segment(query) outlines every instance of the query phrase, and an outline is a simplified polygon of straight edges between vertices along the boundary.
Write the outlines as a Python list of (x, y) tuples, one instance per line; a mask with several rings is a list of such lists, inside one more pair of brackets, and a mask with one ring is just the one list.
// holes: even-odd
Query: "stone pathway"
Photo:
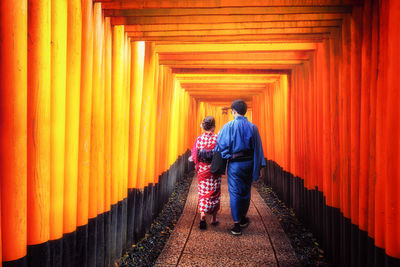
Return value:
[(252, 198), (248, 214), (251, 223), (247, 228), (243, 229), (241, 236), (234, 236), (229, 232), (232, 225), (232, 219), (230, 214), (229, 197), (227, 182), (227, 178), (223, 176), (222, 189), (221, 207), (218, 218), (221, 223), (217, 226), (210, 225), (211, 216), (207, 216), (207, 230), (199, 230), (199, 214), (197, 206), (198, 199), (197, 190), (197, 177), (194, 177), (184, 210), (175, 228), (163, 250), (156, 262), (155, 266), (294, 266), (300, 266), (291, 245), (279, 223), (254, 187), (252, 190)]

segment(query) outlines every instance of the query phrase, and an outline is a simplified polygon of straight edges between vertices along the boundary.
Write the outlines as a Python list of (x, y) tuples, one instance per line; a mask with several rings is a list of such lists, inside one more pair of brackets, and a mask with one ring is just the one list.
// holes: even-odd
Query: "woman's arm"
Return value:
[(191, 161), (193, 161), (196, 165), (198, 164), (197, 151), (197, 142), (198, 138), (196, 138), (196, 139), (193, 146), (191, 150)]

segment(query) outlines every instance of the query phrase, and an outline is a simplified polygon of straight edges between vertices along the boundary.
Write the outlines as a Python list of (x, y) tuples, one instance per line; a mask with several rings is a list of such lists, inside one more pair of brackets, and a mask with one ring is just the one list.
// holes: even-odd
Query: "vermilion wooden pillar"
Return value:
[(89, 251), (87, 249), (88, 243), (89, 196), (90, 186), (90, 155), (92, 108), (93, 62), (93, 10), (92, 1), (88, 0), (82, 1), (82, 24), (81, 69), (80, 98), (79, 138), (78, 174), (77, 207), (77, 265), (85, 266), (86, 262), (89, 260), (88, 255)]
[(342, 43), (341, 78), (339, 94), (340, 112), (341, 116), (339, 117), (340, 133), (340, 145), (339, 143), (341, 165), (340, 166), (340, 177), (341, 181), (340, 200), (341, 200), (340, 207), (346, 218), (349, 218), (350, 214), (349, 200), (350, 194), (350, 141), (351, 139), (349, 130), (351, 126), (350, 102), (351, 78), (351, 46), (350, 39), (351, 41), (350, 28), (350, 18), (346, 16), (343, 22), (341, 39)]
[(76, 265), (75, 259), (76, 241), (77, 209), (77, 193), (79, 142), (79, 125), (80, 103), (81, 58), (82, 23), (81, 4), (80, 0), (68, 1), (67, 12), (67, 53), (66, 98), (65, 125), (65, 144), (64, 177), (64, 207), (63, 228), (64, 232), (63, 249), (63, 260), (65, 265)]
[(127, 234), (127, 208), (128, 186), (128, 177), (129, 137), (129, 121), (130, 117), (129, 115), (130, 93), (130, 83), (129, 79), (130, 73), (130, 41), (125, 32), (124, 37), (123, 53), (124, 61), (123, 95), (121, 104), (123, 105), (123, 137), (123, 153), (122, 157), (123, 161), (122, 191), (122, 195), (120, 197), (122, 204), (121, 230), (122, 234), (121, 239), (121, 250), (120, 255), (122, 255), (123, 249), (126, 248)]
[(92, 101), (91, 122), (90, 155), (89, 199), (89, 212), (88, 217), (89, 221), (88, 246), (88, 256), (90, 264), (95, 264), (101, 267), (104, 261), (104, 187), (104, 129), (105, 131), (104, 122), (105, 122), (104, 115), (104, 99), (103, 64), (104, 27), (102, 14), (101, 3), (95, 3), (93, 7), (93, 60), (92, 83)]
[[(358, 196), (360, 188), (359, 184), (360, 166), (360, 110), (361, 82), (361, 54), (363, 46), (362, 45), (362, 7), (358, 7), (353, 9), (351, 24), (351, 93), (350, 97), (351, 101), (351, 129), (351, 138), (350, 142), (351, 146), (350, 148), (351, 154), (350, 167), (351, 183), (350, 187), (351, 203), (350, 211), (351, 213), (351, 222), (356, 225), (359, 225), (359, 198), (353, 196)], [(353, 266), (357, 264), (357, 262), (352, 262)]]
[[(169, 142), (171, 134), (170, 128), (171, 122), (172, 119), (170, 115), (168, 115), (166, 117), (166, 129), (168, 129), (166, 132), (164, 142), (165, 140), (165, 152), (163, 156), (164, 156), (164, 170), (168, 170), (171, 164), (169, 157), (169, 152), (171, 145), (171, 143)], [(172, 97), (174, 92), (172, 85), (173, 84), (172, 77), (172, 73), (170, 69), (169, 69), (167, 73), (166, 72), (165, 83), (167, 88), (166, 99), (165, 104), (164, 104), (167, 111), (170, 114), (171, 110)], [(195, 117), (194, 121), (197, 121), (196, 117)]]
[(104, 221), (105, 226), (104, 229), (105, 253), (104, 258), (104, 263), (106, 266), (111, 264), (111, 259), (112, 237), (111, 232), (112, 220), (112, 191), (114, 186), (112, 184), (112, 150), (111, 146), (112, 126), (112, 89), (112, 37), (112, 28), (110, 22), (110, 18), (105, 18), (104, 29), (104, 121), (104, 174), (104, 187), (105, 192), (104, 201), (105, 216)]
[(359, 184), (360, 188), (359, 193), (359, 228), (364, 231), (368, 231), (368, 213), (370, 210), (368, 206), (368, 197), (369, 191), (368, 186), (369, 166), (368, 168), (369, 160), (369, 124), (370, 102), (371, 76), (374, 66), (371, 61), (371, 55), (372, 40), (371, 36), (372, 26), (370, 22), (372, 17), (372, 2), (369, 0), (364, 3), (362, 22), (363, 30), (362, 51), (361, 60), (362, 60), (360, 100), (360, 159)]
[(131, 60), (132, 68), (131, 66), (130, 101), (130, 127), (129, 136), (130, 140), (129, 147), (129, 167), (128, 188), (137, 188), (138, 169), (139, 147), (141, 112), (143, 81), (144, 48), (144, 42), (131, 42)]
[(339, 116), (338, 118), (339, 106), (337, 100), (339, 88), (338, 85), (339, 73), (339, 69), (338, 65), (340, 61), (338, 55), (337, 57), (339, 51), (337, 38), (330, 38), (329, 43), (329, 49), (327, 52), (329, 56), (329, 83), (326, 88), (329, 92), (329, 112), (328, 110), (330, 124), (329, 133), (331, 141), (330, 142), (330, 164), (329, 181), (331, 189), (331, 198), (333, 207), (339, 207), (340, 203), (340, 178), (338, 177), (340, 172), (340, 164), (339, 141)]
[(1, 131), (0, 146), (0, 179), (1, 201), (1, 218), (2, 260), (12, 264), (21, 265), (26, 264), (27, 226), (27, 114), (27, 24), (28, 17), (27, 1), (0, 1), (0, 59), (0, 127)]
[(121, 104), (124, 86), (123, 84), (124, 62), (124, 55), (123, 51), (124, 45), (124, 26), (113, 26), (112, 59), (112, 67), (111, 114), (111, 203), (112, 207), (111, 214), (112, 219), (111, 226), (112, 227), (111, 234), (112, 241), (111, 254), (111, 259), (114, 260), (120, 252), (118, 249), (120, 246), (120, 240), (117, 236), (121, 237), (121, 232), (117, 232), (117, 225), (121, 215), (118, 211), (118, 205), (122, 195), (123, 169), (123, 136), (124, 132), (123, 107)]
[[(78, 187), (77, 226), (83, 226), (88, 223), (89, 205), (89, 188), (90, 166), (90, 149), (92, 108), (93, 62), (93, 9), (91, 1), (86, 0), (82, 2), (82, 47), (81, 66), (80, 113), (79, 136)], [(86, 242), (83, 239), (82, 242)]]
[[(1, 231), (2, 233), (1, 226), (1, 218), (0, 220), (0, 267), (2, 266), (2, 238)], [(0, 217), (1, 215), (1, 189), (0, 191)]]
[[(400, 123), (399, 119), (400, 113), (399, 106), (400, 102), (399, 77), (400, 66), (399, 62), (400, 54), (398, 50), (400, 42), (400, 30), (397, 21), (400, 14), (400, 2), (392, 0), (390, 1), (380, 1), (380, 28), (379, 35), (380, 43), (378, 83), (377, 94), (377, 170), (376, 191), (381, 190), (379, 195), (381, 199), (376, 198), (376, 215), (377, 223), (375, 224), (376, 238), (376, 245), (381, 248), (385, 249), (386, 254), (392, 257), (400, 258), (400, 245), (399, 241), (400, 233), (400, 215), (399, 200), (400, 182), (398, 178), (400, 175), (400, 155), (400, 142), (398, 137), (400, 134)], [(390, 263), (394, 259), (386, 259)], [(383, 232), (379, 227), (384, 228)]]
[(155, 117), (155, 126), (156, 124), (155, 133), (156, 144), (155, 147), (155, 171), (154, 178), (155, 178), (154, 182), (157, 183), (158, 179), (162, 172), (160, 165), (161, 165), (161, 160), (162, 156), (161, 155), (164, 148), (164, 142), (161, 141), (163, 136), (162, 129), (165, 129), (163, 125), (165, 121), (162, 115), (163, 110), (164, 106), (164, 72), (166, 67), (160, 65), (158, 73), (157, 85), (158, 89), (156, 110)]
[(28, 43), (28, 112), (27, 116), (28, 134), (27, 142), (28, 150), (28, 168), (27, 172), (28, 188), (27, 196), (28, 198), (27, 229), (28, 245), (30, 245), (28, 251), (28, 261), (34, 266), (49, 266), (50, 260), (49, 247), (47, 242), (50, 236), (50, 135), (51, 111), (50, 107), (51, 91), (51, 16), (51, 8), (50, 1), (45, 0), (41, 1), (29, 1), (28, 16), (28, 32), (30, 39)]
[(65, 134), (65, 114), (66, 80), (67, 54), (67, 1), (59, 1), (51, 5), (52, 10), (51, 17), (51, 107), (51, 189), (50, 232), (50, 238), (53, 240), (61, 238), (63, 233), (63, 211), (64, 189), (64, 176)]
[[(158, 181), (158, 177), (156, 177), (155, 164), (156, 137), (156, 117), (158, 94), (158, 88), (159, 90), (158, 84), (159, 72), (158, 55), (156, 52), (154, 56), (154, 61), (152, 61), (150, 66), (153, 70), (149, 70), (150, 74), (147, 81), (149, 90), (152, 90), (149, 104), (148, 108), (150, 113), (149, 118), (150, 122), (149, 127), (149, 134), (148, 155), (146, 169), (146, 174), (148, 181), (148, 183), (152, 183), (153, 185)], [(144, 74), (146, 78), (146, 73), (144, 73)]]
[[(379, 21), (378, 19), (379, 15), (377, 11), (378, 9), (378, 1), (371, 0), (372, 2), (372, 7), (371, 36), (372, 43), (371, 48), (371, 89), (369, 94), (370, 100), (369, 127), (369, 151), (368, 166), (369, 170), (368, 181), (368, 188), (369, 192), (368, 197), (368, 205), (369, 209), (368, 214), (368, 236), (373, 238), (375, 234), (375, 193), (377, 161), (376, 158), (376, 124), (377, 116), (376, 118), (377, 111), (376, 107), (377, 95), (377, 74), (376, 70), (378, 65), (378, 52), (379, 40), (378, 35), (379, 25)], [(368, 257), (369, 260), (371, 257)]]
[(138, 176), (139, 188), (141, 189), (146, 186), (149, 180), (147, 166), (147, 160), (149, 160), (149, 148), (151, 140), (149, 136), (151, 127), (151, 111), (153, 98), (154, 84), (154, 72), (155, 58), (154, 43), (146, 43), (145, 49), (144, 68), (143, 88), (144, 88), (142, 95), (142, 108), (140, 126), (140, 138), (139, 155), (140, 155), (138, 163)]
[(320, 51), (321, 55), (321, 69), (322, 89), (322, 111), (323, 117), (322, 119), (323, 123), (322, 128), (323, 142), (322, 146), (323, 156), (322, 162), (323, 174), (323, 186), (326, 190), (325, 193), (327, 206), (328, 205), (332, 206), (331, 184), (330, 183), (331, 165), (330, 146), (331, 148), (330, 131), (330, 105), (329, 82), (330, 75), (329, 60), (329, 45), (328, 41), (324, 41)]
[(51, 159), (50, 166), (51, 170), (50, 181), (51, 186), (50, 199), (50, 233), (51, 265), (62, 265), (62, 245), (63, 229), (64, 183), (65, 135), (65, 120), (66, 84), (67, 52), (67, 1), (58, 1), (51, 4), (51, 98)]

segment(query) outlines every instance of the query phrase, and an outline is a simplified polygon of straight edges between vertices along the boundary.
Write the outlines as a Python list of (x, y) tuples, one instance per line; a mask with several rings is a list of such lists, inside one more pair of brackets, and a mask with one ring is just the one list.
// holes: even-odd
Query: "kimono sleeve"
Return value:
[(217, 151), (221, 153), (222, 158), (227, 159), (229, 159), (231, 156), (231, 139), (229, 123), (226, 123), (220, 131), (217, 138), (217, 144), (215, 148), (215, 151)]
[(254, 124), (253, 131), (253, 142), (254, 148), (253, 146), (254, 152), (253, 172), (253, 181), (257, 181), (259, 177), (261, 167), (267, 166), (266, 165), (262, 144), (261, 138), (257, 127)]
[(198, 164), (197, 151), (197, 146), (196, 148), (198, 138), (196, 138), (196, 141), (195, 141), (193, 146), (191, 150), (191, 153), (192, 159), (194, 163), (195, 164), (197, 165)]

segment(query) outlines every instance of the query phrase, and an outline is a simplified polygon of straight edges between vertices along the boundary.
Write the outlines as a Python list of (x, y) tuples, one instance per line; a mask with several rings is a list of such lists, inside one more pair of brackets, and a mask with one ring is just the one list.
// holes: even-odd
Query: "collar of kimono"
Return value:
[(247, 119), (247, 117), (242, 116), (238, 116), (234, 119)]

